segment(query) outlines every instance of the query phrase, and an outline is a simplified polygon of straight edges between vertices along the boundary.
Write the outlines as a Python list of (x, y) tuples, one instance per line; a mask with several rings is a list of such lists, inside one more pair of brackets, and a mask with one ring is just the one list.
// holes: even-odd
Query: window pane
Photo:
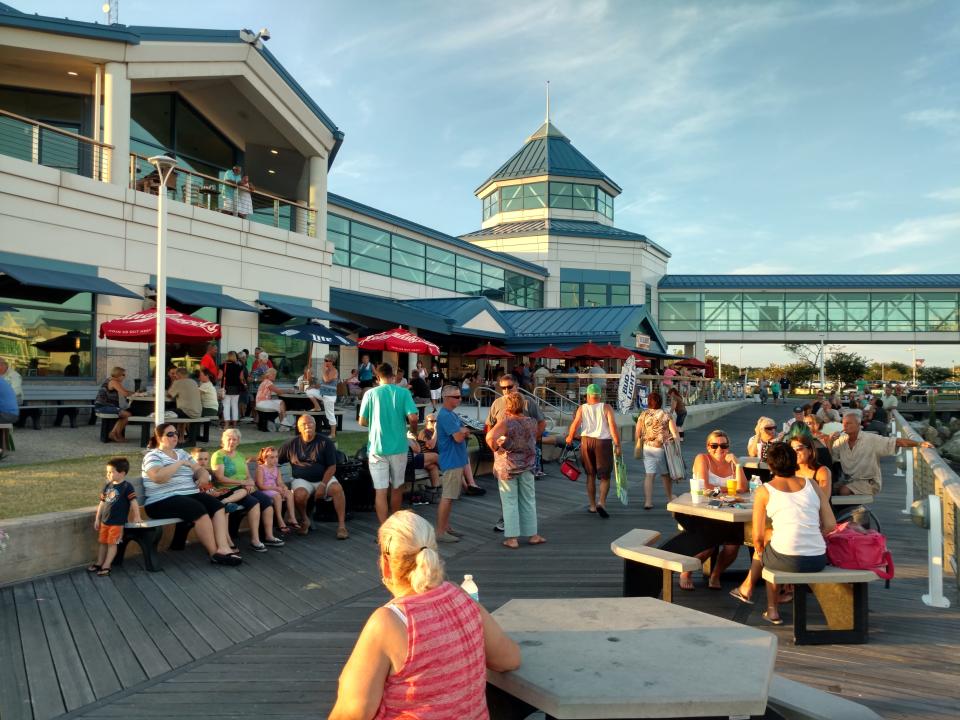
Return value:
[(434, 261), (428, 259), (426, 263), (426, 269), (429, 274), (444, 277), (454, 278), (456, 275), (456, 268), (451, 265)]
[[(56, 310), (50, 309), (51, 303), (37, 303), (14, 299), (3, 299), (4, 303), (16, 307), (18, 312), (0, 311), (0, 356), (5, 358), (23, 377), (63, 377), (72, 355), (79, 355), (78, 377), (92, 377), (94, 370), (92, 366), (91, 343), (93, 336), (93, 313), (89, 311), (89, 294), (81, 294), (87, 296), (88, 309), (84, 312), (64, 312), (61, 305), (55, 305)], [(42, 347), (37, 347), (36, 343), (42, 343)]]
[(426, 251), (426, 256), (427, 258), (451, 265), (454, 265), (456, 256), (453, 253), (430, 246), (427, 246)]
[(915, 304), (916, 330), (923, 332), (956, 332), (958, 328), (958, 312), (957, 293), (918, 293), (915, 298)]
[(394, 249), (392, 255), (392, 261), (394, 265), (400, 265), (415, 269), (424, 270), (424, 257)]
[(786, 293), (784, 311), (784, 330), (791, 331), (811, 332), (824, 329), (828, 326), (827, 307), (827, 293)]
[(350, 225), (353, 238), (361, 238), (365, 240), (389, 247), (390, 243), (390, 236), (387, 232), (371, 226), (360, 223), (354, 222)]
[(176, 140), (175, 150), (178, 156), (185, 155), (221, 168), (229, 168), (235, 160), (234, 147), (196, 111), (181, 99), (177, 97), (176, 106)]
[(505, 272), (503, 268), (483, 263), (483, 274), (488, 277), (503, 280)]
[(470, 271), (479, 275), (482, 266), (481, 262), (464, 256), (458, 255), (456, 261), (456, 265), (458, 269)]
[(402, 236), (392, 235), (392, 242), (394, 250), (400, 250), (406, 253), (417, 255), (423, 257), (425, 253), (425, 248), (422, 243), (408, 239)]
[(405, 266), (394, 263), (392, 266), (392, 277), (421, 284), (425, 284), (425, 274), (423, 270)]
[(131, 138), (148, 143), (160, 148), (173, 149), (172, 95), (167, 93), (135, 95), (131, 96)]
[(913, 293), (871, 293), (871, 330), (876, 331), (912, 331), (914, 327), (913, 316)]
[(429, 284), (434, 287), (454, 291), (456, 290), (456, 282), (453, 276), (446, 277), (438, 275), (432, 275), (429, 279)]
[(749, 331), (775, 331), (783, 329), (782, 319), (783, 315), (783, 293), (756, 293), (754, 294), (744, 294), (742, 299), (743, 317), (743, 329)]
[(545, 194), (546, 196), (547, 183), (541, 182), (528, 184), (523, 186), (524, 190), (524, 198), (523, 207), (526, 209), (533, 209), (542, 208), (546, 206)]
[[(283, 336), (270, 331), (279, 329), (285, 326), (266, 324), (261, 321), (259, 326), (258, 343), (269, 355), (278, 373), (278, 379), (287, 380), (295, 380), (301, 373), (304, 367), (309, 363), (312, 344), (306, 341)], [(284, 325), (294, 325), (298, 324), (298, 319), (292, 319)]]
[(372, 258), (381, 259), (386, 261), (390, 260), (390, 248), (353, 237), (351, 248), (353, 256), (366, 256)]
[(390, 275), (390, 266), (389, 262), (355, 254), (351, 256), (351, 267), (388, 276)]
[(466, 279), (461, 278), (457, 278), (456, 287), (456, 291), (461, 293), (478, 295), (481, 294), (481, 289), (479, 282), (475, 283), (470, 282)]
[(626, 285), (610, 285), (610, 296), (609, 305), (625, 305), (630, 304), (630, 288)]
[(523, 185), (514, 185), (505, 187), (500, 189), (501, 197), (501, 210), (505, 212), (517, 210), (521, 210), (523, 205)]
[(836, 294), (830, 294), (828, 308), (828, 323), (830, 331), (869, 331), (869, 295), (865, 293), (840, 293)]
[(332, 214), (328, 214), (328, 231), (333, 231), (348, 234), (349, 232), (349, 221), (346, 219)]
[(702, 326), (704, 330), (742, 330), (742, 318), (741, 297), (739, 293), (703, 293)]

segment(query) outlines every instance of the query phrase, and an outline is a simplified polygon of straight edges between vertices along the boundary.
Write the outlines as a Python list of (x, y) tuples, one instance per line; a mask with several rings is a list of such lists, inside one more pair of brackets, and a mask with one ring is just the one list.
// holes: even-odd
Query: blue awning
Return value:
[(293, 318), (317, 319), (338, 322), (351, 322), (345, 318), (336, 315), (316, 308), (308, 304), (300, 304), (289, 301), (280, 301), (261, 297), (259, 301), (262, 305), (285, 314)]
[[(210, 307), (256, 313), (256, 308), (226, 294), (183, 287), (168, 283), (167, 290), (167, 297), (178, 304), (199, 308), (204, 307)], [(156, 290), (155, 284), (147, 285), (152, 290)]]
[(82, 274), (47, 268), (31, 267), (0, 261), (0, 295), (25, 299), (40, 299), (32, 297), (31, 288), (44, 288), (41, 292), (45, 299), (52, 299), (60, 304), (78, 293), (85, 292), (138, 299), (142, 297), (114, 282), (93, 274)]

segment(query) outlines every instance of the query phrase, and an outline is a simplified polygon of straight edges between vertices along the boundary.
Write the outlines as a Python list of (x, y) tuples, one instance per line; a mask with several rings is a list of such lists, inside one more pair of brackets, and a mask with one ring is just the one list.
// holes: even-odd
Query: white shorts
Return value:
[(336, 421), (335, 407), (337, 398), (336, 395), (323, 395), (320, 397), (325, 413), (325, 415), (329, 425), (332, 429), (336, 429), (337, 426)]
[(430, 396), (433, 401), (440, 401), (441, 399), (442, 388), (436, 389), (430, 389)]
[(667, 475), (669, 472), (666, 460), (666, 453), (665, 448), (644, 444), (643, 449), (643, 459), (645, 474)]
[[(319, 481), (313, 482), (300, 478), (293, 478), (291, 485), (291, 490), (303, 489), (307, 491), (311, 496), (315, 495), (317, 490), (323, 483)], [(340, 483), (334, 475), (327, 483), (324, 489), (323, 501), (331, 501), (330, 490), (332, 485)]]
[(374, 490), (385, 490), (389, 488), (398, 489), (404, 485), (408, 457), (407, 453), (384, 455), (378, 455), (371, 453), (367, 457)]

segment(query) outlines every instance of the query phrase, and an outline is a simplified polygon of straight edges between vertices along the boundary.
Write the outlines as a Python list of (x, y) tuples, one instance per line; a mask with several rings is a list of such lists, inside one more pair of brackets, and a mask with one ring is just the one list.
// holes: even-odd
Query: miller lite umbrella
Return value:
[(317, 322), (310, 322), (299, 325), (289, 326), (281, 326), (268, 332), (287, 337), (322, 344), (345, 346), (352, 346), (356, 344), (345, 336)]
[(393, 329), (358, 339), (357, 345), (360, 349), (379, 351), (386, 351), (436, 355), (440, 356), (440, 351), (438, 346), (420, 337), (401, 327)]
[[(156, 338), (157, 308), (152, 308), (101, 323), (99, 333), (100, 338), (131, 342), (154, 342)], [(173, 308), (166, 307), (166, 343), (195, 343), (213, 340), (221, 337), (221, 328), (219, 324), (181, 313)]]

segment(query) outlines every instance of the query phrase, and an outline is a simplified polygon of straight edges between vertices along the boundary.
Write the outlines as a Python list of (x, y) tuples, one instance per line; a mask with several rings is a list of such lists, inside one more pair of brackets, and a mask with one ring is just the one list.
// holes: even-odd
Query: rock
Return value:
[(939, 447), (944, 444), (944, 440), (935, 427), (926, 426), (921, 433), (921, 436), (927, 441), (931, 443), (936, 447)]
[(960, 434), (957, 434), (939, 448), (939, 452), (944, 456), (960, 462)]

